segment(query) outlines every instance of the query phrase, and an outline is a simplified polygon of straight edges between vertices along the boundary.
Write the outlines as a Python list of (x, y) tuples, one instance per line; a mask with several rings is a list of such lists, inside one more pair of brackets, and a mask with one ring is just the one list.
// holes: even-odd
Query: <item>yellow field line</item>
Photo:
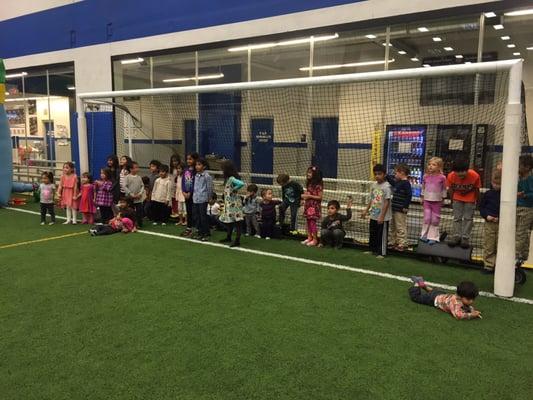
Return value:
[(28, 245), (30, 244), (48, 241), (60, 239), (69, 237), (78, 236), (83, 234), (87, 234), (86, 230), (83, 232), (79, 232), (68, 234), (57, 236), (44, 238), (30, 241), (26, 241), (0, 246), (0, 249), (4, 249), (16, 247), (24, 245)]

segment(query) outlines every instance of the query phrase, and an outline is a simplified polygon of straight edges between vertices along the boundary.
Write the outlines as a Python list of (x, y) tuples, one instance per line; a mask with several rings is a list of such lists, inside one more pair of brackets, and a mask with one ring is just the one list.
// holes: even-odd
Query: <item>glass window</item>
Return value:
[(153, 87), (155, 88), (181, 86), (190, 86), (195, 84), (196, 66), (196, 52), (186, 52), (182, 53), (155, 56), (151, 57), (153, 68)]
[(127, 90), (151, 88), (150, 63), (150, 59), (146, 57), (128, 56), (122, 59), (113, 61), (114, 85), (114, 90)]

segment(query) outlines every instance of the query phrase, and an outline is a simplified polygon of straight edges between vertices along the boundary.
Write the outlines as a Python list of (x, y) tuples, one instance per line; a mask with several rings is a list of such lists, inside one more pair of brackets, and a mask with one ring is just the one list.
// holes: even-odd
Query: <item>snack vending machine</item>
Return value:
[(385, 166), (389, 174), (394, 174), (394, 166), (401, 163), (408, 165), (411, 171), (409, 179), (413, 187), (413, 196), (418, 197), (421, 195), (421, 185), (425, 167), (425, 155), (427, 126), (423, 125), (389, 125), (386, 127), (385, 156)]

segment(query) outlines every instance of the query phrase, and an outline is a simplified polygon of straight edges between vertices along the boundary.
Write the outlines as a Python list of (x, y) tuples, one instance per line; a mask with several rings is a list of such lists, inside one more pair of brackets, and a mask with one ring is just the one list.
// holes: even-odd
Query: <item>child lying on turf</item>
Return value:
[[(414, 284), (409, 290), (409, 295), (412, 301), (421, 304), (432, 306), (450, 314), (455, 318), (459, 320), (464, 319), (468, 319), (481, 318), (481, 313), (473, 308), (472, 304), (479, 293), (477, 288), (474, 283), (466, 281), (461, 282), (457, 287), (456, 294), (448, 294), (442, 291), (435, 290), (427, 285), (422, 277), (414, 276), (410, 278)], [(422, 293), (422, 288), (426, 292)]]
[(110, 220), (108, 224), (94, 226), (89, 232), (91, 236), (95, 236), (108, 235), (121, 232), (126, 233), (133, 232), (135, 229), (135, 225), (133, 221), (129, 218), (125, 217), (119, 212), (116, 217)]

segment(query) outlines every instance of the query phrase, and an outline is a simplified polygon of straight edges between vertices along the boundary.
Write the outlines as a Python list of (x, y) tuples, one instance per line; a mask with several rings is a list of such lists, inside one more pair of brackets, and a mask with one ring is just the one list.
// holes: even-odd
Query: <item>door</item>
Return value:
[[(252, 173), (261, 174), (273, 174), (273, 150), (274, 146), (273, 137), (274, 133), (273, 129), (274, 123), (274, 119), (251, 119), (252, 151)], [(252, 182), (260, 184), (272, 184), (272, 178), (252, 177)]]
[(185, 138), (185, 153), (188, 154), (196, 152), (196, 142), (197, 138), (196, 133), (196, 120), (193, 119), (189, 120), (184, 120)]
[(313, 118), (312, 123), (312, 138), (313, 142), (312, 157), (312, 161), (313, 165), (318, 166), (322, 172), (323, 177), (332, 178), (337, 178), (338, 150), (338, 117), (329, 117), (327, 118)]
[(47, 160), (55, 160), (56, 156), (55, 148), (54, 127), (54, 120), (49, 120), (47, 121), (43, 121), (45, 134), (46, 146), (46, 153)]

